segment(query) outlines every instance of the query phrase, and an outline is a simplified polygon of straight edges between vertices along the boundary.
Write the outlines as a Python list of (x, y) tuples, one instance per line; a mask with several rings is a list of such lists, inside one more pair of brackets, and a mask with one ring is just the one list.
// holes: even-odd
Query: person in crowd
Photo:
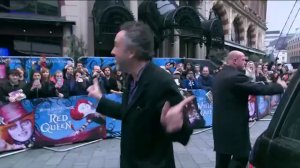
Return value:
[(76, 72), (78, 70), (83, 72), (85, 73), (81, 75), (84, 75), (82, 77), (88, 80), (90, 80), (89, 76), (90, 76), (87, 68), (84, 67), (82, 62), (78, 61), (76, 65), (76, 70), (75, 68)]
[(62, 98), (70, 97), (69, 96), (69, 89), (66, 83), (65, 81), (64, 83), (63, 75), (62, 71), (57, 70), (53, 78), (51, 78), (49, 89), (51, 94), (51, 96), (55, 97), (56, 96)]
[(46, 54), (41, 54), (41, 55), (38, 61), (34, 61), (32, 62), (32, 66), (33, 72), (40, 71), (44, 68), (51, 69), (51, 68), (53, 64), (53, 63), (49, 61), (48, 63), (47, 60)]
[(262, 69), (262, 65), (260, 64), (258, 64), (256, 70), (256, 82), (267, 82), (267, 80), (264, 74)]
[(166, 62), (165, 65), (165, 70), (169, 72), (171, 73), (169, 74), (172, 74), (171, 67), (171, 62)]
[(250, 78), (252, 82), (255, 82), (256, 80), (256, 70), (255, 65), (253, 61), (248, 61), (246, 65), (245, 72), (246, 76), (248, 76)]
[(37, 71), (35, 72), (34, 72), (29, 83), (27, 83), (24, 89), (24, 91), (27, 97), (27, 99), (42, 98), (46, 98), (48, 94), (48, 85), (46, 86), (45, 87), (41, 81), (41, 73)]
[(75, 82), (74, 87), (72, 91), (72, 95), (87, 95), (87, 93), (86, 89), (87, 89), (89, 85), (89, 81), (85, 78), (82, 77), (84, 73), (84, 72), (80, 70), (76, 70), (78, 71), (75, 71)]
[(178, 71), (174, 71), (173, 76), (173, 78), (176, 84), (179, 88), (184, 88), (183, 82), (181, 78), (181, 73)]
[(1, 85), (0, 86), (0, 103), (3, 104), (11, 102), (15, 102), (20, 100), (22, 99), (17, 99), (17, 97), (15, 96), (11, 96), (10, 93), (11, 93), (18, 90), (23, 90), (26, 84), (22, 81), (20, 81), (20, 71), (16, 70), (17, 69), (13, 69), (9, 71), (8, 76), (8, 80), (3, 81)]
[(213, 122), (212, 126), (213, 130), (214, 150), (216, 151), (216, 168), (241, 167), (239, 168), (246, 167), (248, 162), (249, 154), (251, 148), (248, 123), (249, 119), (248, 104), (248, 95), (266, 95), (281, 94), (287, 85), (279, 79), (276, 83), (271, 83), (267, 85), (253, 82), (244, 74), (245, 62), (246, 57), (241, 51), (231, 51), (226, 58), (226, 64), (221, 72), (216, 75), (212, 88), (213, 98)]
[(100, 66), (98, 65), (94, 65), (92, 72), (92, 77), (90, 78), (90, 82), (88, 83), (92, 84), (94, 79), (96, 78), (98, 81), (100, 89), (102, 93), (107, 93), (105, 89), (104, 84), (103, 78), (105, 77), (104, 72), (102, 71)]
[(113, 118), (122, 119), (122, 134), (121, 145), (120, 168), (128, 167), (143, 168), (147, 167), (164, 168), (174, 168), (175, 166), (172, 141), (178, 141), (186, 145), (192, 132), (184, 107), (193, 100), (194, 97), (183, 99), (179, 92), (178, 88), (171, 76), (165, 71), (151, 62), (153, 53), (154, 39), (153, 34), (148, 26), (139, 22), (128, 22), (121, 26), (120, 30), (115, 37), (114, 47), (111, 54), (116, 57), (116, 62), (121, 71), (129, 75), (125, 92), (122, 96), (122, 104), (106, 99), (99, 89), (97, 79), (93, 85), (88, 88), (89, 95), (99, 100), (99, 104), (96, 111), (99, 111), (104, 114)]
[(200, 65), (199, 64), (195, 64), (194, 69), (194, 74), (196, 80), (197, 78), (197, 81), (199, 77), (201, 74), (200, 70), (201, 72)]
[(117, 70), (116, 69), (115, 73), (118, 89), (119, 91), (124, 92), (125, 88), (125, 75), (121, 72), (123, 71)]
[[(64, 77), (64, 81), (68, 87), (69, 91), (69, 95), (71, 96), (78, 95), (76, 90), (75, 87), (76, 82), (75, 77), (74, 67), (70, 64), (68, 66), (67, 64), (63, 71)], [(80, 71), (79, 69), (78, 71)]]
[(183, 80), (183, 88), (188, 89), (199, 89), (199, 84), (197, 80), (196, 80), (194, 76), (194, 72), (191, 70), (189, 71), (188, 72), (186, 76), (186, 79)]
[(208, 66), (204, 66), (202, 70), (202, 72), (199, 78), (198, 77), (199, 89), (202, 89), (206, 91), (211, 91), (211, 90), (213, 83), (213, 78), (210, 74), (210, 71)]
[(45, 95), (47, 97), (51, 97), (53, 94), (49, 92), (50, 86), (50, 81), (51, 77), (49, 69), (45, 68), (42, 68), (41, 71), (41, 82), (42, 86), (46, 89), (44, 90), (48, 90), (47, 94), (46, 92)]
[(176, 67), (175, 71), (179, 71), (181, 75), (181, 79), (183, 80), (186, 79), (186, 75), (184, 75), (185, 73), (185, 71), (183, 63), (178, 63), (176, 66)]
[[(185, 63), (184, 67), (185, 71), (184, 70), (183, 74), (185, 77), (189, 71), (193, 71), (193, 67), (191, 63), (190, 62), (186, 62), (188, 63)], [(195, 77), (195, 76), (194, 75), (194, 77)]]
[(18, 70), (20, 75), (20, 79), (18, 79), (22, 82), (26, 83), (25, 76), (25, 72), (24, 68), (20, 67), (16, 68), (16, 70)]
[(118, 88), (116, 79), (113, 77), (111, 71), (112, 73), (111, 67), (108, 66), (108, 67), (103, 68), (104, 74), (106, 76), (102, 77), (102, 78), (104, 86), (104, 88), (106, 92), (106, 93), (110, 94), (111, 93), (118, 93), (120, 92)]

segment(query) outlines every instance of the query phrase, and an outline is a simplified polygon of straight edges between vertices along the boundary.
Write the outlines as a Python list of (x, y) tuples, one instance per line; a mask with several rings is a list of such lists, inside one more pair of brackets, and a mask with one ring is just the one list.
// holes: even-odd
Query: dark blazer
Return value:
[(223, 70), (218, 73), (215, 77), (212, 90), (213, 94), (213, 129), (214, 147), (215, 151), (219, 153), (235, 155), (243, 157), (247, 157), (249, 154), (251, 148), (250, 143), (248, 121), (249, 121), (248, 102), (248, 95), (267, 95), (278, 94), (283, 92), (283, 88), (278, 84), (273, 83), (268, 85), (260, 84), (252, 82), (250, 80), (243, 72), (236, 69), (230, 66), (224, 66)]
[(175, 167), (172, 142), (177, 141), (185, 145), (186, 145), (192, 132), (187, 116), (184, 119), (184, 124), (181, 130), (173, 134), (167, 134), (160, 122), (161, 111), (166, 99), (170, 101), (171, 105), (174, 105), (180, 102), (182, 98), (177, 86), (172, 78), (172, 76), (165, 71), (151, 63), (146, 65), (146, 66), (138, 82), (137, 89), (131, 102), (128, 105), (129, 91), (130, 85), (129, 87), (130, 76), (127, 80), (126, 89), (123, 94), (122, 99), (122, 105), (103, 98), (100, 101), (97, 110), (106, 115), (122, 120), (121, 159), (121, 168), (170, 168)]

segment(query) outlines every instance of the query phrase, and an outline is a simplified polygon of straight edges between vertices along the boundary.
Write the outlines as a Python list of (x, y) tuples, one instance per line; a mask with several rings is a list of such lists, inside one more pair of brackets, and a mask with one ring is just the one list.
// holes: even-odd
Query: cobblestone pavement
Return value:
[[(0, 161), (0, 168), (72, 168), (115, 168), (119, 167), (120, 141), (119, 139), (110, 139), (106, 140), (100, 141), (64, 152), (57, 152), (46, 149), (30, 149), (24, 152), (17, 154), (1, 158)], [(213, 142), (211, 129), (207, 130), (202, 129), (194, 131), (202, 132), (192, 136), (188, 145), (184, 146), (174, 142), (175, 159), (177, 168), (213, 168), (215, 165), (215, 154), (213, 150)], [(250, 126), (251, 142), (254, 143), (257, 137), (267, 128), (269, 121), (258, 121), (254, 123), (249, 123)], [(59, 147), (55, 147), (55, 149), (61, 150), (78, 145), (80, 144), (74, 144), (76, 145), (71, 145)]]

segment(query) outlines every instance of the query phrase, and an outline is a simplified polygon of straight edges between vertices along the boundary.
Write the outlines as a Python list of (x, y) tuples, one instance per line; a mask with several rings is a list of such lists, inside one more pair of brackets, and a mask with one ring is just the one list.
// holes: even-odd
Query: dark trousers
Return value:
[(226, 154), (216, 153), (216, 168), (246, 168), (248, 161), (248, 157), (239, 157), (234, 155)]

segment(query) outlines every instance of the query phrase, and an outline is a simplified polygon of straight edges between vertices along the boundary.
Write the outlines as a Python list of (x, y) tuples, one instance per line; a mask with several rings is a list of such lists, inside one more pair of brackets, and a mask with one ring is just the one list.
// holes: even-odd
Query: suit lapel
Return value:
[(142, 95), (143, 91), (145, 90), (147, 85), (150, 81), (149, 76), (150, 73), (151, 75), (151, 70), (154, 65), (150, 62), (145, 68), (143, 72), (142, 73), (137, 85), (137, 89), (134, 94), (131, 101), (129, 103), (128, 100), (129, 100), (130, 84), (129, 77), (127, 80), (127, 87), (126, 91), (127, 91), (125, 96), (125, 102), (123, 103), (126, 103), (125, 107), (127, 107), (124, 113), (125, 113), (124, 116), (128, 113), (133, 106), (139, 99)]

